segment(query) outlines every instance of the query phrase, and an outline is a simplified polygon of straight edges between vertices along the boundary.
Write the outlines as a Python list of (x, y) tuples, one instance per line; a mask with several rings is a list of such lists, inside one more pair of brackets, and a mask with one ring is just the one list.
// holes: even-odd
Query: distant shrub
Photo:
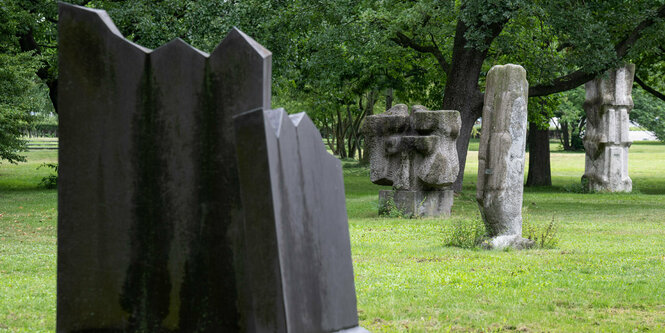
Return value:
[(480, 247), (483, 242), (487, 239), (487, 233), (486, 228), (482, 219), (479, 215), (474, 218), (469, 220), (465, 219), (456, 221), (451, 225), (450, 230), (447, 234), (444, 244), (447, 246), (451, 246), (469, 249)]
[(569, 184), (564, 186), (563, 188), (566, 192), (573, 193), (589, 193), (587, 187), (582, 183), (572, 183), (574, 184)]
[(58, 172), (58, 164), (56, 163), (43, 163), (43, 164), (36, 168), (39, 169), (45, 167), (52, 169), (55, 173), (56, 174), (51, 174), (45, 177), (43, 177), (39, 185), (43, 187), (48, 189), (52, 189), (57, 188)]

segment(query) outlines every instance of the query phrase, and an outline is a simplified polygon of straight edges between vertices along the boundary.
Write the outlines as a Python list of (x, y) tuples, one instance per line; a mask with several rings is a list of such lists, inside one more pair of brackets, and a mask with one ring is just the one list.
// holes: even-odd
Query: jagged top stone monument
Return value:
[(633, 102), (631, 94), (635, 69), (635, 65), (631, 64), (607, 73), (585, 84), (586, 96), (584, 107), (587, 118), (586, 130), (584, 139), (585, 155), (585, 172), (583, 178), (583, 183), (587, 190), (594, 191), (617, 192), (630, 192), (632, 188), (632, 181), (628, 173), (628, 150), (632, 143), (629, 138), (629, 114), (633, 107)]
[(372, 182), (379, 185), (393, 186), (393, 191), (380, 191), (380, 211), (387, 209), (386, 204), (391, 203), (408, 215), (423, 216), (431, 216), (450, 215), (453, 197), (451, 186), (455, 181), (459, 168), (455, 144), (461, 125), (459, 111), (430, 111), (419, 105), (413, 106), (410, 113), (406, 105), (398, 104), (383, 114), (368, 116), (362, 129), (370, 155), (370, 177)]
[(259, 109), (236, 116), (236, 138), (242, 201), (246, 216), (245, 232), (248, 245), (246, 260), (252, 263), (246, 273), (253, 309), (248, 330), (254, 332), (286, 331), (291, 332), (332, 332), (344, 329), (358, 333), (367, 331), (356, 327), (358, 323), (355, 292), (341, 163), (326, 151), (319, 131), (304, 113), (288, 116), (284, 110), (263, 110)]
[[(153, 51), (125, 40), (104, 11), (60, 3), (59, 8), (59, 88), (60, 146), (59, 150), (57, 332), (299, 332), (330, 332), (358, 327), (348, 233), (339, 163), (323, 157), (312, 148), (305, 150), (298, 141), (323, 144), (307, 125), (301, 134), (278, 140), (283, 152), (276, 151), (273, 138), (259, 151), (236, 145), (235, 116), (253, 109), (270, 108), (271, 52), (235, 28), (210, 55), (176, 39)], [(269, 132), (263, 124), (243, 125), (241, 133), (252, 133), (255, 145)], [(270, 163), (243, 173), (240, 182), (237, 162), (247, 163), (246, 153), (254, 160)], [(281, 178), (280, 172), (296, 170), (310, 177), (300, 184), (293, 178)], [(326, 193), (310, 193), (320, 183), (326, 183)], [(294, 196), (319, 196), (317, 201), (295, 200)], [(300, 160), (291, 160), (294, 150), (301, 154)], [(303, 293), (293, 296), (293, 289), (302, 286)], [(303, 254), (301, 247), (315, 251)], [(245, 155), (237, 156), (239, 146)], [(317, 174), (319, 168), (329, 173)]]
[(530, 246), (532, 242), (522, 237), (522, 209), (527, 118), (528, 84), (525, 71), (520, 65), (506, 64), (492, 67), (487, 76), (485, 97), (482, 118), (482, 126), (478, 157), (479, 165), (476, 197), (482, 217), (489, 233), (491, 248), (503, 248), (509, 246), (520, 248)]

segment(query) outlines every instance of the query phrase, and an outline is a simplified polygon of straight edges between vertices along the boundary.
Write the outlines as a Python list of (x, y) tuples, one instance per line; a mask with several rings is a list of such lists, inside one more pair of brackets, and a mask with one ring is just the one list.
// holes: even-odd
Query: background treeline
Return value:
[[(461, 111), (462, 125), (458, 146), (462, 176), (468, 144), (475, 122), (482, 110), (485, 74), (495, 64), (516, 63), (526, 68), (530, 85), (529, 117), (530, 127), (529, 149), (534, 156), (530, 170), (540, 173), (530, 177), (529, 185), (549, 185), (549, 119), (558, 117), (564, 149), (579, 149), (584, 129), (583, 103), (584, 95), (582, 84), (607, 70), (629, 62), (637, 64), (637, 78), (634, 93), (636, 107), (630, 117), (665, 140), (665, 101), (663, 75), (665, 71), (665, 0), (534, 1), (530, 0), (403, 1), (393, 0), (168, 0), (154, 1), (132, 0), (75, 0), (77, 4), (107, 10), (120, 30), (129, 40), (153, 49), (177, 37), (204, 51), (212, 51), (231, 27), (236, 26), (273, 52), (273, 104), (293, 112), (305, 111), (317, 124), (331, 150), (341, 157), (362, 158), (363, 137), (359, 131), (366, 116), (383, 111), (396, 103), (421, 104), (431, 109), (452, 109)], [(0, 158), (12, 161), (20, 160), (18, 135), (24, 132), (37, 113), (48, 114), (57, 106), (57, 3), (51, 0), (3, 0), (0, 5)], [(462, 177), (458, 177), (457, 188), (461, 189)]]

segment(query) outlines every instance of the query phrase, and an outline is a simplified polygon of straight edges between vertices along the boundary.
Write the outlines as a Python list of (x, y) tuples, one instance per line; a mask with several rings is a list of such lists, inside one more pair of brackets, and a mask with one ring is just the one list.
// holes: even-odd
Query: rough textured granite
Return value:
[(370, 178), (373, 183), (381, 185), (392, 186), (394, 193), (380, 192), (380, 213), (395, 207), (407, 215), (420, 216), (449, 216), (453, 200), (452, 184), (456, 179), (459, 168), (455, 144), (461, 124), (459, 111), (430, 111), (419, 105), (413, 106), (410, 113), (406, 105), (398, 104), (383, 114), (367, 117), (362, 129), (370, 154)]
[(528, 84), (526, 78), (526, 72), (521, 66), (509, 64), (491, 68), (488, 74), (482, 118), (482, 129), (478, 156), (479, 162), (477, 188), (477, 199), (483, 220), (491, 238), (510, 235), (517, 237), (508, 238), (504, 237), (495, 242), (498, 248), (512, 245), (516, 242), (521, 242), (522, 224), (521, 208), (522, 210), (527, 116)]
[(629, 138), (629, 114), (633, 107), (633, 102), (631, 94), (635, 69), (635, 65), (632, 64), (612, 71), (585, 84), (586, 96), (584, 107), (587, 118), (587, 122), (584, 143), (586, 156), (585, 161), (585, 171), (582, 181), (586, 188), (591, 191), (618, 192), (632, 192), (632, 181), (628, 173), (628, 150), (632, 143)]

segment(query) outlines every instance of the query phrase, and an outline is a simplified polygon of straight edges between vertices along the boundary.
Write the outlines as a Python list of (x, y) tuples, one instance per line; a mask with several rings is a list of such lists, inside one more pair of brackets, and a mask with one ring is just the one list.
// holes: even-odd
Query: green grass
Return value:
[(57, 151), (42, 150), (27, 152), (28, 162), (14, 165), (3, 162), (0, 166), (0, 330), (32, 332), (43, 331), (54, 331), (55, 325), (56, 265), (56, 247), (57, 195), (56, 190), (45, 190), (37, 186), (43, 177), (47, 176), (51, 170), (44, 168), (36, 169), (43, 163), (57, 161)]
[[(404, 220), (378, 217), (376, 211), (378, 186), (368, 183), (368, 170), (346, 166), (345, 177), (361, 325), (374, 332), (413, 331), (539, 331), (558, 332), (601, 331), (621, 332), (640, 331), (665, 331), (665, 144), (638, 142), (630, 150), (630, 168), (635, 194), (581, 194), (566, 191), (579, 183), (584, 170), (584, 153), (562, 152), (556, 143), (551, 143), (553, 187), (525, 189), (524, 202), (531, 222), (544, 224), (554, 218), (559, 227), (560, 242), (555, 249), (498, 252), (445, 247), (443, 243), (452, 223), (457, 220), (470, 220), (479, 213), (474, 199), (478, 152), (470, 150), (466, 167), (464, 191), (456, 199), (451, 220), (430, 219)], [(470, 148), (477, 151), (477, 141)]]
[[(473, 331), (576, 332), (585, 331), (604, 332), (665, 331), (665, 144), (636, 142), (630, 150), (630, 170), (635, 192), (630, 194), (585, 194), (570, 192), (579, 182), (584, 169), (584, 153), (562, 152), (554, 141), (551, 146), (553, 187), (525, 189), (524, 204), (533, 223), (547, 223), (554, 217), (559, 227), (559, 243), (556, 248), (521, 251), (497, 251), (471, 250), (444, 246), (444, 240), (453, 222), (472, 219), (479, 213), (474, 199), (478, 152), (470, 150), (466, 170), (464, 191), (457, 197), (451, 219), (392, 219), (377, 217), (378, 186), (369, 183), (369, 170), (345, 160), (344, 168), (360, 323), (373, 332)], [(51, 171), (44, 168), (35, 170), (41, 163), (56, 161), (56, 151), (34, 151), (28, 153), (28, 163), (16, 165), (0, 164), (0, 325), (0, 331), (53, 331), (55, 326), (56, 191), (37, 188), (37, 183)], [(472, 149), (477, 150), (477, 141), (473, 141)]]

